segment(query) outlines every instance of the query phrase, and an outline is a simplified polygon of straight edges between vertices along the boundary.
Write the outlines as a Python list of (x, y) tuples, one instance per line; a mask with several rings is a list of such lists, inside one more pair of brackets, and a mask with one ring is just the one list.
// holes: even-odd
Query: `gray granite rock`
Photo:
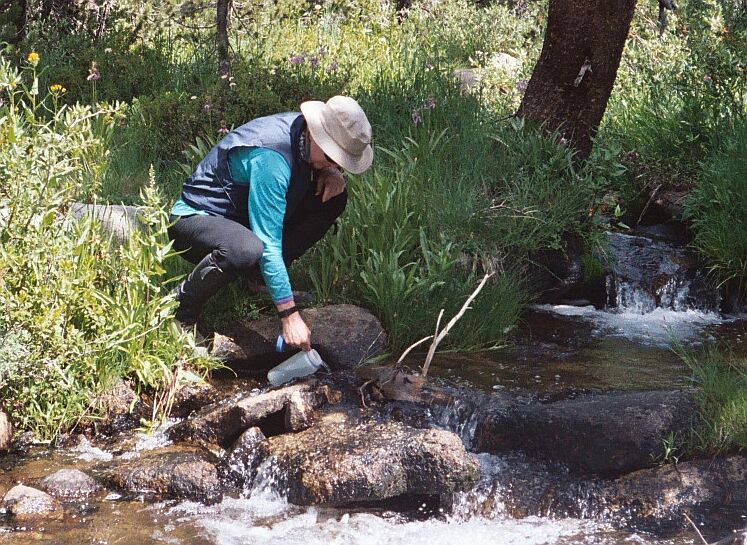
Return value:
[(81, 471), (76, 469), (62, 469), (42, 479), (40, 484), (42, 489), (53, 496), (59, 498), (83, 498), (92, 495), (102, 488), (92, 477)]
[(63, 518), (63, 512), (61, 504), (54, 498), (41, 490), (23, 485), (17, 485), (10, 489), (3, 498), (3, 505), (18, 521), (31, 522), (41, 520), (59, 519)]

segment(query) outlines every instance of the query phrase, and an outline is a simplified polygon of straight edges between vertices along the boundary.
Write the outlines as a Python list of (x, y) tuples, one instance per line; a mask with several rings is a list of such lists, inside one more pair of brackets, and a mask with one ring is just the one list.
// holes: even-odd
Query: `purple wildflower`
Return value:
[(339, 65), (336, 61), (332, 61), (334, 62), (331, 62), (328, 68), (328, 69), (330, 72), (334, 72), (338, 70), (339, 66)]
[(97, 65), (95, 61), (92, 61), (88, 76), (86, 77), (87, 81), (98, 81), (100, 78), (100, 74)]
[(304, 64), (305, 60), (306, 60), (304, 56), (300, 55), (293, 55), (295, 56), (291, 56), (289, 60), (291, 64), (295, 65), (299, 65)]
[(411, 119), (413, 123), (413, 124), (418, 125), (422, 123), (422, 118), (420, 109), (417, 109), (412, 111), (411, 115)]
[(320, 60), (316, 57), (314, 57), (310, 59), (310, 64), (313, 69), (315, 69), (319, 67), (320, 65)]
[(426, 100), (424, 104), (424, 109), (431, 110), (435, 109), (436, 105), (436, 102), (434, 97), (433, 96), (429, 96)]

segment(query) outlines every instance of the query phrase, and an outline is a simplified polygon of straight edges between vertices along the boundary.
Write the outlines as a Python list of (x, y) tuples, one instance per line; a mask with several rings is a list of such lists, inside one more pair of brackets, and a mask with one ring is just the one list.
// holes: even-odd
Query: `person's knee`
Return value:
[(257, 265), (260, 260), (264, 250), (263, 244), (260, 240), (253, 237), (241, 237), (245, 239), (241, 241), (236, 241), (229, 247), (219, 249), (220, 254), (220, 261), (225, 271), (235, 275), (240, 275), (248, 271)]

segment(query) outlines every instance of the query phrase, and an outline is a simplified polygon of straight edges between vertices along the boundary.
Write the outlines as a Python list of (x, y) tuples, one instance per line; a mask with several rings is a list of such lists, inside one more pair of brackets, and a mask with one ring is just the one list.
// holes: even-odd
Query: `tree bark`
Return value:
[(218, 75), (222, 78), (225, 85), (228, 85), (228, 77), (230, 70), (229, 55), (228, 22), (231, 0), (217, 0), (217, 43), (218, 65)]
[(586, 159), (592, 148), (592, 139), (603, 117), (614, 83), (637, 0), (551, 0), (543, 47), (517, 115), (543, 125), (548, 132), (558, 131), (568, 144), (576, 150), (580, 160)]

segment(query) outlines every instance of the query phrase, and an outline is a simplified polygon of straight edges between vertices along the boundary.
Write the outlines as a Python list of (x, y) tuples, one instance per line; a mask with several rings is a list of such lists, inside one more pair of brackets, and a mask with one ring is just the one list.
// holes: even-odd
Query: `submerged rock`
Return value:
[(734, 533), (733, 535), (724, 538), (712, 544), (713, 545), (747, 545), (747, 530), (743, 530)]
[(607, 476), (619, 475), (639, 469), (650, 467), (664, 455), (664, 439), (670, 436), (684, 437), (692, 427), (698, 414), (692, 391), (683, 390), (600, 394), (548, 403), (506, 403), (504, 398), (498, 405), (488, 405), (479, 413), (473, 447), (479, 452), (499, 453), (513, 451), (521, 451), (564, 463), (583, 472)]
[(187, 441), (208, 445), (218, 445), (224, 448), (230, 447), (243, 431), (251, 427), (258, 426), (268, 435), (299, 430), (311, 424), (311, 411), (327, 403), (334, 403), (339, 398), (332, 389), (325, 385), (319, 385), (317, 381), (312, 380), (260, 394), (251, 392), (204, 408), (192, 417), (173, 426), (168, 432), (171, 439), (177, 441)]
[(586, 516), (592, 515), (621, 518), (632, 525), (657, 529), (668, 526), (687, 527), (688, 523), (683, 516), (684, 512), (695, 518), (708, 517), (708, 512), (725, 509), (730, 506), (743, 512), (747, 505), (747, 458), (740, 456), (732, 456), (727, 458), (703, 459), (638, 471), (613, 481), (593, 483), (589, 488), (590, 511)]
[[(314, 333), (312, 339), (313, 344), (327, 364), (334, 368), (351, 368), (382, 352), (386, 345), (387, 337), (381, 324), (376, 317), (366, 310), (352, 305), (331, 305), (323, 307), (308, 309), (302, 312), (304, 319)], [(288, 358), (290, 353), (278, 354), (275, 350), (276, 340), (280, 332), (278, 320), (274, 317), (266, 317), (255, 321), (246, 321), (228, 330), (218, 331), (213, 346), (212, 355), (230, 363), (234, 363), (249, 367), (262, 366), (266, 368)]]
[(271, 437), (261, 444), (266, 451), (265, 465), (272, 467), (292, 503), (305, 505), (316, 504), (342, 504), (377, 501), (405, 495), (436, 495), (469, 489), (478, 479), (479, 465), (475, 456), (467, 453), (460, 439), (451, 432), (410, 428), (398, 423), (351, 423), (340, 413), (327, 415), (321, 423), (300, 433)]
[(75, 469), (62, 469), (44, 478), (40, 483), (43, 490), (55, 497), (62, 498), (82, 498), (93, 494), (102, 489), (101, 486), (91, 477), (82, 471)]
[(213, 463), (209, 462), (204, 455), (193, 451), (183, 451), (172, 447), (151, 451), (137, 458), (120, 462), (119, 465), (101, 467), (104, 478), (115, 487), (130, 493), (151, 495), (162, 498), (199, 501), (208, 504), (219, 502), (222, 496), (222, 488), (216, 467)]
[(10, 489), (6, 494), (3, 500), (3, 505), (18, 521), (30, 521), (54, 519), (59, 519), (63, 518), (63, 512), (61, 504), (50, 495), (38, 489), (22, 485), (17, 485)]

